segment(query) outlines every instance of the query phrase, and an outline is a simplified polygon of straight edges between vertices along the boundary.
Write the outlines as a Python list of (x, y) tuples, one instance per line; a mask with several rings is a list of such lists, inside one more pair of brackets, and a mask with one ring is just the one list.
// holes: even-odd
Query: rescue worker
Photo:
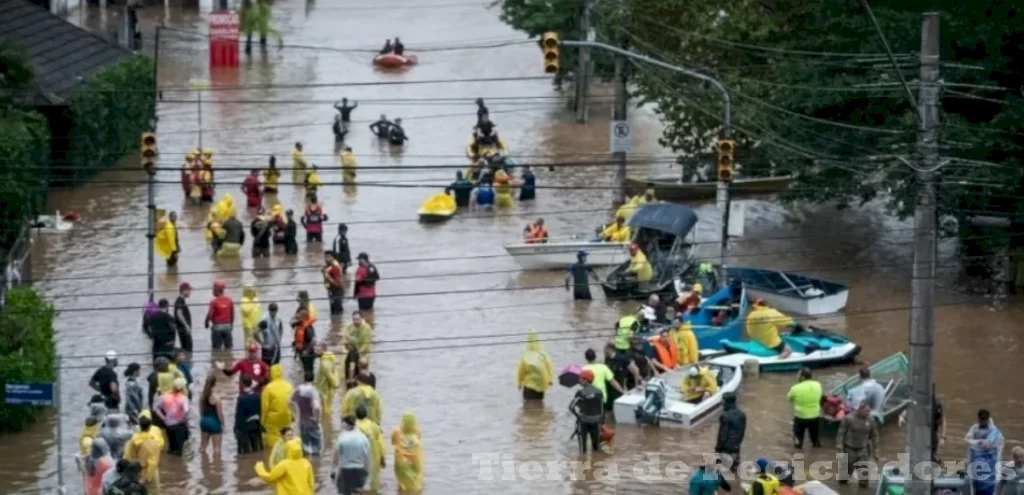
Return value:
[(191, 150), (185, 154), (185, 159), (180, 172), (181, 182), (184, 194), (186, 200), (190, 199), (192, 167), (192, 164), (195, 158), (195, 153)]
[(270, 219), (266, 214), (265, 208), (260, 207), (256, 216), (250, 224), (250, 233), (253, 239), (252, 254), (254, 259), (270, 257), (273, 228)]
[(568, 270), (565, 280), (565, 285), (567, 292), (570, 287), (570, 279), (572, 282), (574, 300), (591, 300), (592, 298), (589, 287), (591, 275), (597, 280), (601, 280), (591, 267), (587, 263), (587, 253), (584, 251), (577, 251), (577, 262), (571, 265)]
[(678, 360), (678, 347), (674, 339), (671, 338), (667, 329), (662, 329), (657, 336), (651, 337), (649, 341), (655, 351), (655, 363), (664, 371), (673, 369), (677, 366)]
[(594, 377), (594, 372), (588, 369), (583, 369), (579, 375), (580, 383), (582, 387), (575, 395), (569, 406), (569, 411), (576, 419), (576, 430), (575, 435), (578, 437), (581, 455), (587, 452), (587, 441), (589, 437), (593, 453), (600, 450), (600, 429), (604, 415), (604, 397), (599, 389), (592, 384)]
[(263, 189), (259, 180), (259, 169), (252, 169), (250, 175), (245, 178), (240, 188), (243, 193), (246, 197), (247, 208), (256, 208), (260, 207), (262, 203)]
[(272, 155), (269, 158), (268, 168), (263, 171), (264, 179), (264, 183), (263, 190), (264, 194), (277, 194), (280, 176), (280, 172), (276, 166), (276, 157)]
[(293, 329), (293, 347), (295, 359), (299, 359), (302, 364), (304, 372), (314, 373), (314, 362), (316, 358), (316, 350), (315, 346), (316, 338), (316, 334), (314, 324), (316, 320), (307, 307), (300, 307), (292, 318), (290, 322)]
[(387, 118), (385, 114), (381, 114), (379, 120), (371, 124), (369, 127), (372, 133), (379, 139), (384, 139), (388, 138), (393, 123), (389, 120)]
[(303, 152), (303, 146), (301, 142), (296, 142), (293, 148), (292, 153), (292, 161), (293, 173), (297, 171), (307, 169), (308, 163)]
[(536, 177), (530, 166), (524, 165), (522, 168), (522, 173), (519, 200), (522, 201), (528, 201), (536, 199)]
[(367, 409), (369, 418), (379, 425), (381, 420), (382, 412), (382, 404), (380, 396), (372, 386), (370, 386), (368, 377), (359, 374), (356, 378), (358, 385), (354, 388), (349, 389), (342, 397), (342, 408), (341, 412), (342, 416), (348, 416), (353, 414), (359, 405), (364, 405)]
[(225, 219), (222, 225), (222, 230), (223, 234), (220, 240), (221, 242), (219, 248), (216, 252), (218, 256), (227, 256), (238, 257), (245, 239), (244, 226), (233, 213)]
[(469, 207), (472, 193), (474, 187), (472, 183), (465, 179), (462, 171), (456, 171), (456, 180), (445, 188), (445, 194), (453, 194), (457, 208), (464, 208)]
[[(857, 467), (862, 467), (873, 459), (879, 440), (879, 434), (877, 422), (871, 415), (871, 406), (863, 401), (856, 409), (854, 413), (845, 415), (840, 423), (836, 442), (841, 455), (845, 457), (846, 473), (839, 473), (839, 484), (847, 484)], [(865, 477), (857, 481), (862, 488), (868, 486), (869, 480)]]
[(403, 415), (400, 426), (394, 428), (391, 437), (391, 441), (394, 451), (393, 465), (399, 492), (406, 493), (419, 493), (422, 489), (424, 460), (421, 435), (415, 416), (411, 411), (406, 411)]
[(695, 364), (700, 360), (699, 351), (699, 345), (691, 323), (686, 321), (679, 321), (670, 333), (671, 337), (675, 340), (678, 351), (677, 356), (677, 365), (688, 365)]
[(223, 349), (229, 351), (232, 347), (232, 338), (234, 315), (234, 304), (232, 299), (224, 293), (226, 288), (225, 282), (218, 280), (213, 283), (213, 298), (209, 305), (204, 327), (211, 330), (211, 345), (214, 350)]
[(781, 338), (779, 328), (791, 327), (794, 323), (793, 319), (770, 307), (761, 299), (756, 299), (753, 304), (754, 308), (750, 312), (746, 318), (745, 327), (748, 336), (765, 347), (779, 353), (779, 359), (785, 359), (793, 352)]
[[(261, 402), (260, 419), (264, 430), (263, 445), (276, 445), (280, 437), (280, 432), (282, 428), (292, 425), (293, 419), (290, 407), (290, 399), (293, 392), (293, 387), (283, 376), (282, 367), (278, 364), (270, 367), (270, 382), (265, 386), (261, 395)], [(297, 444), (301, 454), (301, 444)]]
[(629, 349), (633, 337), (640, 330), (640, 321), (633, 315), (626, 315), (619, 319), (615, 327), (615, 339), (616, 349), (625, 350)]
[(165, 258), (168, 267), (172, 267), (176, 266), (180, 250), (177, 228), (176, 224), (177, 216), (175, 212), (170, 212), (167, 218), (162, 220), (158, 220), (156, 236), (154, 242), (154, 248), (158, 254)]
[(554, 370), (550, 356), (544, 351), (536, 330), (531, 329), (527, 336), (527, 347), (521, 356), (518, 366), (516, 381), (517, 387), (523, 391), (523, 400), (543, 400), (545, 392), (553, 384)]
[(342, 179), (343, 184), (351, 184), (356, 181), (357, 173), (357, 160), (351, 147), (346, 146), (340, 156), (342, 171)]
[(396, 55), (402, 56), (404, 53), (404, 44), (402, 44), (399, 38), (395, 37), (392, 51)]
[(357, 373), (357, 366), (361, 356), (368, 356), (371, 350), (374, 337), (374, 331), (371, 325), (364, 319), (359, 311), (355, 311), (352, 315), (352, 319), (351, 323), (345, 326), (342, 333), (342, 345), (348, 351), (345, 360), (345, 370), (344, 374), (346, 382), (354, 379)]
[(263, 361), (269, 365), (279, 364), (281, 355), (281, 344), (283, 340), (283, 323), (278, 316), (278, 306), (276, 302), (272, 302), (268, 308), (268, 315), (260, 322), (255, 337), (261, 348), (261, 357)]
[(388, 39), (387, 39), (383, 47), (380, 51), (379, 54), (388, 54), (392, 52), (393, 48), (393, 46), (390, 38)]
[(683, 314), (698, 310), (703, 301), (702, 297), (703, 285), (696, 282), (688, 292), (680, 292), (679, 296), (676, 301), (676, 309), (678, 313)]
[(495, 193), (488, 179), (484, 179), (482, 178), (475, 192), (475, 199), (474, 203), (476, 208), (486, 210), (490, 210), (494, 203), (495, 199)]
[(548, 234), (545, 227), (545, 223), (543, 218), (540, 218), (529, 224), (524, 230), (524, 239), (526, 243), (546, 243), (548, 239)]
[(496, 195), (496, 206), (499, 208), (510, 208), (514, 205), (513, 198), (513, 191), (509, 176), (503, 170), (498, 170), (495, 175), (495, 179), (496, 185), (495, 189)]
[(334, 316), (343, 314), (343, 299), (345, 291), (345, 286), (344, 273), (340, 264), (334, 258), (331, 251), (324, 252), (324, 266), (321, 271), (323, 279), (324, 287), (326, 288), (330, 307), (330, 314)]
[(360, 311), (373, 311), (376, 294), (376, 283), (380, 278), (379, 273), (375, 265), (370, 262), (368, 253), (363, 252), (358, 254), (357, 258), (358, 266), (355, 273), (355, 279), (353, 291), (353, 296), (357, 299), (358, 307)]
[(323, 413), (319, 392), (314, 384), (315, 376), (312, 371), (306, 371), (304, 375), (304, 381), (295, 390), (290, 399), (292, 409), (294, 410), (299, 427), (299, 435), (304, 453), (309, 456), (319, 456), (323, 446), (323, 437), (320, 422)]
[(302, 226), (306, 229), (306, 234), (307, 243), (314, 243), (312, 242), (322, 243), (323, 239), (323, 224), (328, 220), (328, 216), (324, 212), (323, 207), (318, 203), (318, 199), (315, 193), (308, 197), (309, 202), (305, 207), (303, 215), (300, 219)]
[(742, 443), (745, 437), (746, 419), (745, 413), (738, 409), (736, 405), (737, 398), (734, 392), (727, 392), (723, 394), (723, 411), (719, 418), (719, 424), (716, 441), (715, 452), (721, 455), (726, 466), (736, 475), (741, 459), (740, 455)]
[(388, 139), (390, 145), (397, 146), (402, 146), (405, 142), (409, 140), (402, 126), (402, 119), (398, 118), (391, 125), (388, 130)]
[(260, 460), (255, 466), (255, 473), (262, 480), (273, 487), (275, 495), (313, 495), (315, 491), (315, 475), (312, 465), (303, 455), (302, 446), (299, 440), (293, 439), (285, 444), (286, 458), (268, 470), (264, 463)]
[(161, 453), (164, 446), (162, 434), (153, 425), (150, 417), (143, 412), (138, 421), (139, 431), (132, 436), (125, 448), (124, 460), (136, 462), (141, 466), (142, 470), (140, 481), (145, 486), (147, 495), (160, 495), (160, 483), (159, 468)]
[(287, 219), (282, 206), (279, 204), (275, 204), (271, 210), (271, 222), (273, 233), (272, 239), (275, 245), (285, 245), (285, 236), (287, 224)]
[(351, 258), (349, 242), (347, 236), (348, 228), (346, 224), (340, 223), (338, 226), (338, 234), (333, 242), (332, 254), (335, 259), (342, 267), (342, 271), (346, 272), (351, 262)]
[(348, 125), (351, 121), (351, 114), (358, 106), (358, 102), (353, 102), (353, 104), (349, 106), (347, 97), (343, 97), (341, 101), (334, 104), (334, 108), (338, 110), (340, 118), (344, 128), (347, 129)]
[(718, 387), (716, 378), (712, 372), (707, 368), (701, 367), (698, 365), (693, 365), (683, 379), (680, 386), (682, 392), (683, 400), (690, 403), (697, 404), (717, 393)]
[[(271, 452), (269, 458), (269, 467), (272, 468), (276, 466), (287, 458), (286, 452), (288, 443), (295, 439), (294, 429), (290, 426), (280, 428), (279, 432), (280, 434), (278, 442), (272, 446)], [(301, 441), (300, 443), (300, 450), (301, 448)]]
[[(607, 404), (612, 392), (622, 395), (626, 392), (622, 387), (615, 377), (614, 373), (608, 365), (602, 362), (598, 362), (596, 352), (592, 349), (587, 349), (583, 355), (587, 364), (582, 367), (583, 370), (590, 370), (593, 374), (593, 378), (591, 381), (592, 385), (601, 391), (603, 399), (603, 403)], [(613, 388), (609, 392), (609, 386)]]
[(255, 340), (255, 335), (260, 322), (263, 318), (262, 309), (255, 287), (251, 284), (247, 284), (243, 286), (240, 308), (243, 330), (244, 341), (248, 346), (248, 343)]
[(749, 489), (746, 495), (780, 495), (780, 488), (781, 484), (778, 478), (772, 474), (768, 473), (768, 469), (770, 462), (766, 457), (757, 458), (756, 464), (757, 468), (757, 476), (751, 484)]
[(212, 167), (212, 161), (204, 159), (201, 167), (199, 170), (200, 198), (200, 202), (213, 202), (215, 193), (214, 178), (214, 173)]
[(283, 240), (285, 252), (286, 255), (294, 255), (298, 254), (297, 234), (298, 223), (294, 220), (294, 211), (290, 209), (285, 212), (285, 226)]
[(819, 435), (821, 419), (821, 410), (822, 388), (820, 382), (814, 380), (811, 370), (807, 367), (800, 370), (798, 383), (792, 386), (786, 396), (792, 405), (794, 415), (793, 430), (794, 446), (798, 449), (802, 448), (805, 431), (809, 434), (813, 447), (820, 447)]
[(653, 279), (653, 269), (645, 254), (636, 243), (630, 244), (630, 263), (626, 271), (627, 273), (635, 275), (636, 279), (638, 283), (646, 283)]
[(365, 405), (358, 405), (355, 411), (356, 422), (355, 427), (364, 434), (369, 441), (370, 447), (369, 460), (368, 458), (367, 481), (365, 487), (366, 491), (377, 492), (380, 486), (380, 469), (386, 466), (384, 441), (381, 427), (368, 417), (368, 411)]
[(631, 235), (630, 229), (625, 223), (625, 216), (617, 216), (614, 222), (607, 225), (600, 233), (600, 239), (606, 242), (620, 243), (629, 242)]
[(336, 357), (334, 353), (327, 349), (326, 344), (320, 344), (318, 352), (319, 356), (319, 362), (316, 375), (315, 384), (320, 397), (321, 405), (326, 416), (330, 417), (333, 412), (333, 403), (335, 395), (335, 391), (341, 386), (341, 378)]
[(312, 169), (307, 172), (304, 180), (305, 198), (307, 203), (316, 203), (316, 195), (318, 188), (322, 183), (322, 181), (318, 173), (318, 168), (316, 165), (312, 165)]

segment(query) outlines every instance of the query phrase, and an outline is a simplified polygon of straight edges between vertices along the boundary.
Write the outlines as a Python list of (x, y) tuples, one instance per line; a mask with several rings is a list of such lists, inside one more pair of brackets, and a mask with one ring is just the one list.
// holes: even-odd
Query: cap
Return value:
[(179, 291), (183, 291), (192, 289), (192, 287), (189, 282), (185, 281), (186, 282), (182, 282), (179, 286)]
[(213, 289), (218, 290), (224, 290), (226, 287), (226, 283), (222, 280), (216, 280), (213, 284)]
[(594, 380), (594, 374), (592, 370), (588, 369), (585, 369), (580, 372), (579, 376), (580, 380), (591, 382)]
[(689, 376), (694, 377), (699, 376), (700, 374), (699, 368), (696, 366), (692, 366), (688, 372)]
[(117, 354), (115, 351), (111, 350), (106, 353), (105, 358), (108, 360), (116, 360), (117, 358)]
[(577, 257), (580, 258), (587, 256), (588, 254), (586, 251), (582, 250), (581, 250), (577, 252)]
[(765, 471), (767, 468), (770, 462), (766, 457), (761, 457), (756, 460), (756, 462), (757, 466), (761, 469), (759, 470)]
[(360, 252), (357, 256), (357, 260), (358, 259), (368, 260), (369, 258), (368, 254), (364, 252)]

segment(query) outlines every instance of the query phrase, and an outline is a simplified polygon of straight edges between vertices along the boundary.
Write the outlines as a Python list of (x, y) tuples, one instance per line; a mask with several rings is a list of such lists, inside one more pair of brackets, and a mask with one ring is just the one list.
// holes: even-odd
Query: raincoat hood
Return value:
[(325, 363), (329, 362), (332, 363), (336, 361), (336, 355), (331, 351), (324, 351), (320, 356), (320, 360)]
[(298, 460), (303, 458), (303, 454), (301, 441), (297, 438), (295, 438), (286, 442), (286, 455), (287, 459), (294, 460)]
[(409, 435), (416, 434), (414, 435), (419, 435), (420, 433), (415, 415), (410, 411), (406, 411), (403, 415), (401, 425), (401, 430), (404, 434)]
[(111, 455), (110, 448), (105, 440), (101, 438), (93, 438), (91, 445), (90, 452), (85, 461), (86, 470), (90, 476), (95, 475), (96, 463), (105, 457), (109, 458)]
[(527, 351), (538, 352), (543, 352), (543, 348), (540, 341), (538, 334), (536, 330), (530, 330), (527, 336)]
[(107, 408), (102, 404), (92, 404), (90, 407), (90, 413), (89, 417), (95, 419), (99, 423), (103, 421), (107, 414)]
[[(270, 380), (277, 380), (283, 378), (283, 373), (280, 364), (275, 364), (270, 367)], [(301, 449), (301, 444), (300, 447)]]
[(243, 289), (242, 296), (248, 298), (253, 298), (257, 297), (257, 292), (254, 286), (250, 284), (243, 285)]
[(272, 215), (276, 216), (282, 214), (282, 206), (279, 204), (277, 204), (272, 207), (271, 211)]

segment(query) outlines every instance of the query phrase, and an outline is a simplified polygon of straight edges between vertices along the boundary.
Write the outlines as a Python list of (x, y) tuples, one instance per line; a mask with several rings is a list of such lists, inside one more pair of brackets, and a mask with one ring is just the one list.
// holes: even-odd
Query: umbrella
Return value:
[(579, 385), (579, 375), (583, 369), (574, 364), (570, 364), (563, 369), (558, 378), (559, 383), (564, 387), (571, 388)]

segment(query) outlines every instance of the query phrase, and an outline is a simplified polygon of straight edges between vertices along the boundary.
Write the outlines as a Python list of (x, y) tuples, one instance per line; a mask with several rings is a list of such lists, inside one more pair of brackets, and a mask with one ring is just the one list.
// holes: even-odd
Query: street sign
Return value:
[(632, 142), (631, 127), (627, 121), (612, 120), (610, 124), (610, 153), (626, 153), (630, 151)]
[(5, 393), (5, 403), (13, 405), (44, 406), (50, 406), (54, 405), (54, 385), (45, 383), (17, 384), (19, 383), (7, 383), (4, 385)]
[(746, 202), (742, 201), (730, 201), (730, 214), (728, 230), (728, 235), (731, 237), (740, 237), (744, 236), (745, 226)]
[(235, 12), (231, 11), (218, 11), (211, 13), (209, 20), (209, 39), (215, 40), (238, 41), (239, 37), (240, 23), (239, 15)]

